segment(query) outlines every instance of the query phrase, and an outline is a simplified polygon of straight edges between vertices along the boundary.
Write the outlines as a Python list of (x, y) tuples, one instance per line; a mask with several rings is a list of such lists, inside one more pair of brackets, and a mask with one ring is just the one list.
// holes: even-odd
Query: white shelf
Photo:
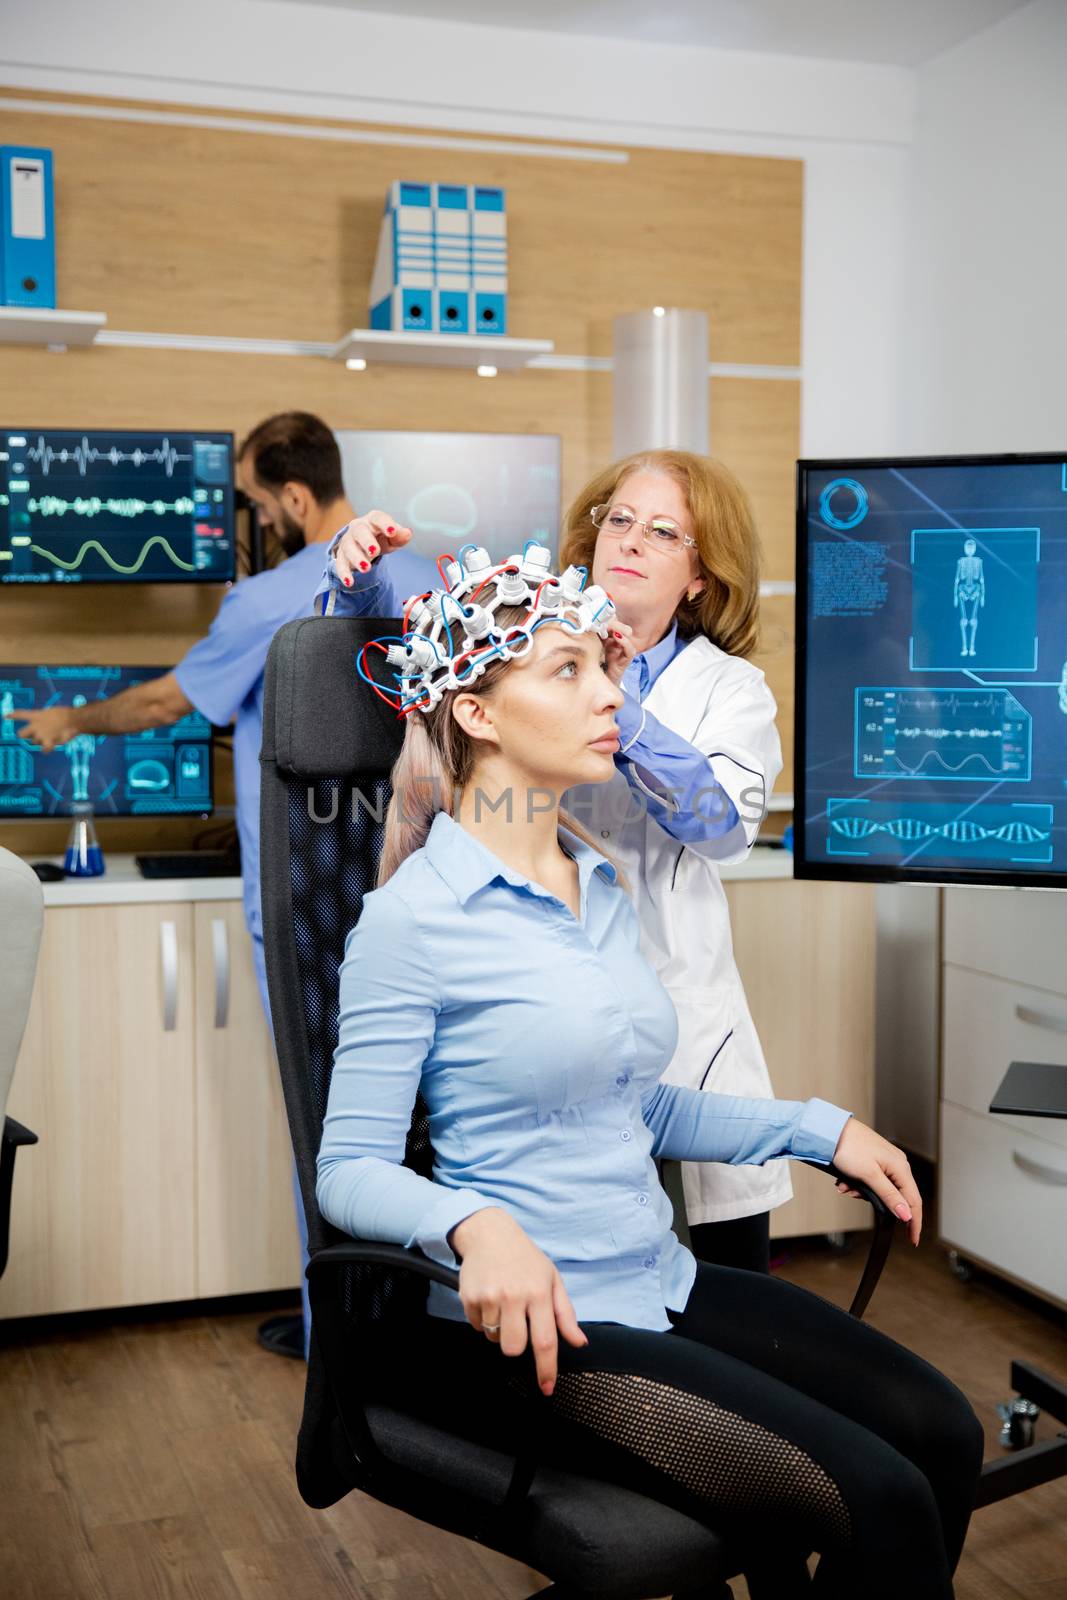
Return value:
[(0, 306), (0, 343), (29, 344), (40, 344), (62, 347), (91, 345), (108, 320), (105, 313), (72, 311), (48, 308), (33, 308)]
[(349, 331), (331, 350), (332, 359), (339, 360), (362, 359), (369, 365), (377, 363), (396, 363), (476, 369), (479, 365), (490, 365), (502, 370), (524, 368), (536, 357), (549, 354), (555, 349), (552, 341), (515, 339), (510, 337), (388, 331), (357, 328)]

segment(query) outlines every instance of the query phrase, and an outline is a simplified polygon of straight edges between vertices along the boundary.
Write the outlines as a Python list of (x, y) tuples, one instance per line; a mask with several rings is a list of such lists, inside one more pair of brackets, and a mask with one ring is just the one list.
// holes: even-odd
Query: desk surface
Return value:
[(1012, 1114), (1067, 1119), (1067, 1066), (1060, 1064), (1017, 1062), (1011, 1063), (989, 1106), (990, 1113)]
[[(61, 907), (134, 903), (166, 903), (240, 900), (242, 891), (241, 879), (237, 877), (213, 878), (179, 878), (148, 880), (142, 878), (133, 854), (114, 853), (106, 856), (106, 871), (103, 877), (43, 884), (45, 907)], [(757, 845), (745, 862), (723, 866), (719, 873), (724, 882), (744, 881), (789, 880), (793, 875), (793, 858), (790, 852)], [(62, 857), (26, 856), (26, 860), (49, 859), (62, 866)]]

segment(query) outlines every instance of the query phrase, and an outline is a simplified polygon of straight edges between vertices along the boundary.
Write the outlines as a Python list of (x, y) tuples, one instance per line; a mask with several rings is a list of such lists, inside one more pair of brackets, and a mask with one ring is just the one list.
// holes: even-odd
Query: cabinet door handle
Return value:
[(230, 962), (227, 925), (223, 919), (217, 918), (212, 920), (212, 941), (215, 983), (215, 1003), (214, 1026), (217, 1030), (227, 1027), (230, 998)]
[(1012, 1150), (1012, 1157), (1014, 1164), (1025, 1173), (1043, 1182), (1067, 1187), (1067, 1172), (1038, 1162), (1016, 1150)]
[(160, 923), (160, 947), (163, 1012), (163, 1031), (174, 1031), (176, 1027), (178, 1002), (178, 953), (176, 925), (174, 921), (165, 920)]
[(1018, 1020), (1049, 1031), (1067, 1034), (1067, 1017), (1062, 1017), (1049, 1013), (1038, 1011), (1030, 1007), (1016, 1004), (1015, 1013)]

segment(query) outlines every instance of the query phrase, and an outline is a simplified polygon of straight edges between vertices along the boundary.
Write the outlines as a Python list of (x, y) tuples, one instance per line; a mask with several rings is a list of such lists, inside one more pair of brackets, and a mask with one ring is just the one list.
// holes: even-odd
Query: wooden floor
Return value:
[[(224, 1315), (54, 1322), (0, 1327), (0, 1593), (8, 1600), (384, 1600), (520, 1600), (541, 1586), (536, 1573), (355, 1495), (326, 1512), (312, 1512), (297, 1497), (291, 1465), (302, 1387), (301, 1365), (260, 1351), (253, 1336), (262, 1311)], [(1067, 1379), (1067, 1322), (988, 1282), (957, 1283), (933, 1243), (914, 1253), (900, 1237), (868, 1320), (942, 1368), (967, 1392), (988, 1429), (987, 1455), (997, 1453), (995, 1403), (1007, 1396), (1010, 1359), (1022, 1354)], [(1067, 1479), (976, 1514), (957, 1581), (957, 1600), (1067, 1600)], [(862, 1257), (833, 1257), (821, 1243), (797, 1248), (779, 1271), (843, 1305), (849, 1297)], [(1043, 1417), (1039, 1438), (1057, 1430)]]

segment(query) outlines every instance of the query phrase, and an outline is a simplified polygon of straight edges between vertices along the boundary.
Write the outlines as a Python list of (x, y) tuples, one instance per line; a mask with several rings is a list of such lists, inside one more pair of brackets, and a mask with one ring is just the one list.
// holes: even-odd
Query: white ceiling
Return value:
[(303, 0), (352, 10), (588, 36), (859, 61), (915, 67), (1024, 7), (1028, 0), (376, 0)]

